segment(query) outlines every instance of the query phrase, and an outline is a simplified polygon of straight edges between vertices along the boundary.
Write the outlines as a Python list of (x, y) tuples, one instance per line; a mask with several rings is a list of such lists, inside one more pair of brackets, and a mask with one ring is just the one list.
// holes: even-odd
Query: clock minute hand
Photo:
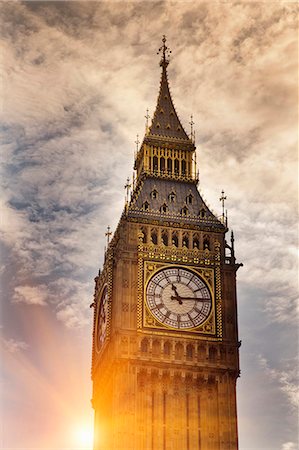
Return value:
[(205, 301), (210, 300), (206, 298), (192, 297), (181, 297), (179, 298), (183, 301), (185, 300), (200, 301)]

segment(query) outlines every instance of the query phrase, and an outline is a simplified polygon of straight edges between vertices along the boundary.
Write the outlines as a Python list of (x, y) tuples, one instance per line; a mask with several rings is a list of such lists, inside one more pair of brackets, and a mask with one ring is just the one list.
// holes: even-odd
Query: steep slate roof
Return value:
[[(135, 189), (132, 199), (129, 205), (128, 212), (128, 217), (147, 218), (157, 220), (163, 222), (170, 220), (173, 222), (181, 222), (204, 226), (214, 226), (218, 228), (224, 228), (224, 226), (214, 215), (208, 208), (203, 200), (194, 183), (187, 183), (182, 181), (166, 180), (148, 177), (141, 182), (140, 186)], [(182, 210), (185, 206), (189, 209), (187, 215), (182, 215)], [(175, 193), (175, 199), (172, 203), (169, 197), (171, 193)], [(191, 194), (192, 198), (192, 203), (187, 203), (187, 197)], [(144, 203), (148, 202), (148, 209), (144, 211)], [(161, 208), (165, 204), (168, 211), (164, 212)], [(157, 192), (156, 198), (153, 198), (152, 194), (153, 190)], [(200, 214), (204, 209), (204, 218)]]
[(190, 142), (190, 140), (183, 127), (179, 119), (174, 107), (169, 88), (167, 74), (167, 69), (168, 61), (163, 58), (160, 64), (162, 67), (162, 73), (160, 85), (160, 89), (157, 104), (152, 123), (149, 129), (149, 136), (157, 136), (181, 139)]

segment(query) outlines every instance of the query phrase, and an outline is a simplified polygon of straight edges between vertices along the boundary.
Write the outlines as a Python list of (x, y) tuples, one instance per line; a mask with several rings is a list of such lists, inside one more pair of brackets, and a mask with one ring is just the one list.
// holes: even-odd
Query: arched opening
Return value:
[(176, 159), (174, 161), (174, 171), (177, 176), (179, 173), (179, 161), (180, 160)]
[(153, 244), (157, 245), (158, 240), (157, 237), (157, 232), (156, 230), (152, 230), (151, 233), (151, 240)]
[(162, 231), (161, 237), (162, 243), (166, 246), (168, 246), (168, 233), (166, 231)]
[(172, 162), (171, 158), (168, 158), (167, 161), (167, 168), (168, 174), (171, 174), (172, 172)]
[(158, 193), (156, 189), (153, 189), (151, 193), (152, 194), (150, 194), (152, 199), (156, 199), (158, 197)]
[(181, 209), (181, 213), (183, 216), (187, 216), (189, 212), (187, 207), (186, 206)]
[(149, 203), (146, 201), (145, 201), (142, 206), (142, 209), (145, 211), (149, 210)]
[(166, 213), (168, 210), (168, 208), (166, 204), (164, 203), (160, 208), (160, 212), (162, 213)]
[(199, 249), (200, 244), (199, 237), (196, 233), (193, 237), (193, 249)]
[(206, 249), (210, 250), (210, 240), (208, 236), (204, 236), (203, 245), (204, 250)]
[(153, 356), (158, 356), (160, 353), (160, 342), (156, 340), (154, 340), (152, 346), (152, 352)]
[(173, 203), (174, 203), (176, 198), (176, 194), (172, 191), (169, 195), (168, 197), (170, 202)]
[(193, 200), (193, 195), (190, 193), (186, 198), (186, 203), (188, 204), (192, 204)]
[(143, 243), (146, 243), (147, 239), (147, 230), (145, 228), (141, 228), (141, 239)]
[(184, 349), (182, 344), (178, 343), (175, 346), (175, 359), (180, 360), (182, 360), (183, 359)]
[(206, 350), (205, 346), (201, 344), (201, 345), (198, 346), (198, 360), (202, 360), (206, 359)]
[(192, 345), (190, 344), (188, 344), (186, 348), (186, 356), (187, 360), (192, 360), (194, 356), (194, 349)]
[(155, 156), (153, 158), (153, 170), (154, 172), (158, 172), (158, 158), (159, 157)]
[(199, 214), (200, 218), (204, 218), (206, 214), (205, 208), (204, 210), (203, 208), (201, 209)]
[(184, 233), (183, 235), (183, 239), (182, 241), (183, 247), (189, 248), (189, 237), (187, 233)]
[(181, 171), (182, 175), (186, 175), (186, 162), (187, 161), (183, 160), (181, 162)]
[(165, 171), (165, 159), (166, 158), (162, 157), (160, 159), (160, 171), (163, 172)]
[(145, 337), (141, 342), (141, 346), (140, 348), (142, 353), (147, 353), (148, 351), (148, 341)]
[(170, 356), (171, 350), (171, 346), (169, 342), (165, 342), (164, 345), (164, 355), (168, 357)]
[(178, 247), (178, 237), (176, 232), (175, 231), (172, 235), (172, 244), (173, 246)]
[(214, 347), (210, 347), (209, 350), (209, 358), (211, 361), (215, 361), (217, 356), (217, 349)]

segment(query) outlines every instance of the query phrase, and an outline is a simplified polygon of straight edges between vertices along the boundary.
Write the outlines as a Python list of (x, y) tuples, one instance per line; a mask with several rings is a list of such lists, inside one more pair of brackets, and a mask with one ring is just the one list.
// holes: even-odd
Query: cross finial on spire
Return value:
[(162, 40), (163, 44), (159, 49), (159, 50), (157, 53), (157, 54), (162, 53), (162, 57), (160, 63), (161, 66), (165, 68), (166, 68), (169, 63), (169, 59), (171, 51), (166, 45), (166, 37), (164, 34)]

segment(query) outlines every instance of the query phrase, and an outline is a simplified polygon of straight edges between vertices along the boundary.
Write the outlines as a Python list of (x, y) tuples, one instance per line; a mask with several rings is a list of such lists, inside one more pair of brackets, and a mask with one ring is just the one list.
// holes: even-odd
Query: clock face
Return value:
[(190, 329), (195, 328), (202, 324), (208, 317), (211, 311), (212, 303), (212, 297), (209, 289), (204, 281), (195, 273), (189, 269), (176, 267), (172, 267), (160, 270), (152, 276), (147, 285), (146, 292), (146, 299), (147, 305), (153, 316), (162, 324), (177, 329)]
[(97, 316), (96, 327), (96, 346), (98, 352), (104, 344), (107, 332), (108, 307), (108, 290), (106, 285), (103, 290), (101, 295), (100, 300)]

